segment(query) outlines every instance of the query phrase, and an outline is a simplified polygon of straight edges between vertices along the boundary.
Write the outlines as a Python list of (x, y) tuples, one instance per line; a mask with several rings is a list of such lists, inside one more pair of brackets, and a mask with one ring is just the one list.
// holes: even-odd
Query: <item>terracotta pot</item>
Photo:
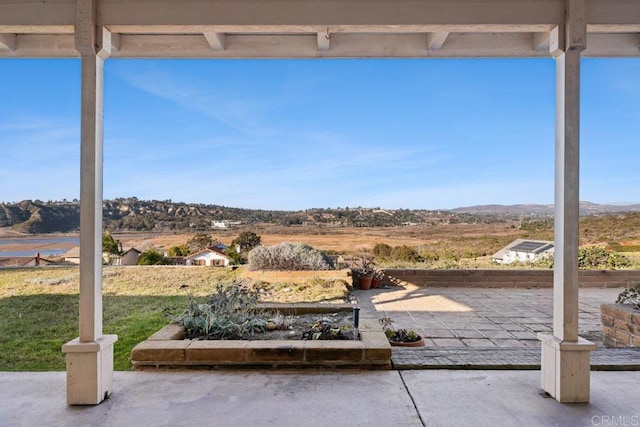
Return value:
[(381, 280), (376, 278), (374, 278), (372, 279), (371, 288), (380, 288), (381, 282)]
[(424, 347), (425, 345), (424, 339), (420, 336), (420, 338), (418, 341), (410, 342), (396, 342), (390, 341), (391, 346), (404, 347)]
[(373, 278), (370, 276), (361, 276), (358, 278), (358, 282), (360, 289), (365, 290), (369, 290), (371, 287)]

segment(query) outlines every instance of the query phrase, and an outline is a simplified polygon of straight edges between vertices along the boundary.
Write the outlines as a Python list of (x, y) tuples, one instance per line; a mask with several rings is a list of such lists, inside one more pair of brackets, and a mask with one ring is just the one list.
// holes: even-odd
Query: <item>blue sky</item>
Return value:
[[(273, 209), (301, 209), (317, 207), (450, 208), (480, 204), (552, 203), (554, 163), (554, 63), (552, 59), (366, 60), (109, 60), (105, 69), (105, 119), (104, 198), (127, 197), (221, 204), (227, 206)], [(6, 60), (0, 62), (0, 201), (73, 199), (79, 196), (79, 60)], [(640, 59), (583, 59), (581, 175), (581, 199), (599, 203), (640, 203)]]

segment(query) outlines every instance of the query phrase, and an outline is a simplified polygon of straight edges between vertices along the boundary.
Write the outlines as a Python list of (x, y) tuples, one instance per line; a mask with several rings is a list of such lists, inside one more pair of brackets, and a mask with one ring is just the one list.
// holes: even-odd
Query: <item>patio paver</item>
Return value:
[[(553, 289), (471, 288), (433, 287), (425, 288), (409, 285), (365, 291), (354, 291), (360, 307), (382, 316), (389, 315), (394, 321), (394, 327), (414, 329), (425, 337), (426, 348), (393, 348), (392, 362), (395, 369), (474, 368), (540, 369), (540, 343), (536, 333), (552, 331)], [(640, 370), (640, 349), (608, 349), (603, 346), (600, 318), (600, 304), (615, 301), (622, 288), (584, 288), (580, 290), (579, 315), (580, 336), (597, 343), (597, 350), (592, 353), (592, 370)]]

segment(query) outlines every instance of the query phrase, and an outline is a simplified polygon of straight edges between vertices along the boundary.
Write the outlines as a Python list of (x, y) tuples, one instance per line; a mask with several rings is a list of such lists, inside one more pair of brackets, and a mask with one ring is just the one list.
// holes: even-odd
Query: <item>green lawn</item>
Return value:
[[(52, 371), (65, 369), (65, 359), (61, 349), (63, 344), (78, 336), (78, 300), (79, 280), (77, 267), (59, 268), (0, 269), (0, 371)], [(177, 315), (185, 309), (190, 299), (210, 295), (220, 280), (231, 281), (239, 272), (221, 269), (164, 266), (160, 267), (108, 267), (104, 269), (103, 294), (103, 333), (119, 335), (114, 350), (114, 369), (128, 371), (131, 367), (129, 357), (132, 348), (169, 322), (165, 313)], [(339, 284), (311, 283), (299, 287), (289, 284), (259, 284), (270, 301), (291, 300), (292, 293), (297, 295), (296, 301), (315, 301), (340, 298), (347, 292), (346, 286)]]

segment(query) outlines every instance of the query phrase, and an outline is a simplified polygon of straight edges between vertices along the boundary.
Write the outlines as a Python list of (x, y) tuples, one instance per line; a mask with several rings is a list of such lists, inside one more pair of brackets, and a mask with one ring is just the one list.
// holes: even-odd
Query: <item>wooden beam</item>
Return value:
[(226, 34), (226, 50), (214, 52), (204, 38), (197, 35), (121, 35), (121, 51), (113, 52), (112, 57), (143, 58), (155, 57), (174, 58), (311, 58), (328, 57), (343, 58), (356, 57), (369, 58), (392, 57), (402, 58), (447, 57), (549, 57), (549, 52), (533, 51), (531, 43), (531, 35), (514, 33), (504, 34), (482, 34), (452, 33), (443, 48), (438, 51), (426, 51), (424, 34), (352, 34), (332, 33), (330, 41), (330, 50), (324, 52), (318, 50), (318, 33), (306, 35), (246, 35)]
[(330, 49), (330, 40), (331, 36), (329, 32), (327, 31), (325, 32), (318, 32), (317, 35), (317, 50), (320, 52), (328, 52)]
[(567, 9), (566, 7), (567, 21), (565, 27), (565, 48), (567, 49), (583, 51), (586, 47), (586, 33), (586, 5), (585, 0), (567, 0)]
[(549, 36), (549, 52), (554, 58), (557, 57), (563, 53), (565, 49), (565, 37), (564, 26), (557, 26), (550, 31)]
[(431, 32), (427, 34), (427, 50), (434, 50), (436, 51), (441, 49), (447, 38), (449, 36), (449, 32)]
[(225, 51), (225, 43), (226, 37), (225, 33), (213, 32), (203, 32), (204, 36), (211, 49), (215, 51)]
[(14, 51), (16, 50), (17, 42), (17, 38), (16, 34), (0, 34), (0, 50), (5, 51)]
[(587, 34), (587, 48), (582, 52), (582, 57), (640, 57), (640, 33), (627, 33), (625, 34)]
[(537, 51), (548, 51), (550, 48), (550, 32), (537, 32), (532, 34), (532, 41), (533, 49)]
[(110, 33), (111, 54), (112, 53), (120, 50), (120, 34), (116, 33)]
[(75, 39), (75, 47), (81, 55), (95, 55), (97, 52), (96, 16), (97, 0), (78, 0), (76, 10)]
[(182, 1), (152, 0), (129, 0), (125, 1), (105, 0), (101, 8), (102, 25), (195, 25), (199, 24), (220, 25), (228, 24), (245, 25), (317, 25), (321, 26), (346, 25), (423, 25), (428, 24), (451, 25), (499, 24), (512, 25), (542, 24), (556, 25), (564, 21), (564, 1), (555, 0), (516, 1), (510, 0), (470, 0), (462, 1), (432, 0), (410, 1), (378, 0), (327, 0), (319, 1), (297, 0), (284, 1), (280, 0), (268, 1), (261, 0), (225, 1), (198, 0)]
[[(544, 31), (544, 29), (532, 30), (531, 27), (549, 27), (563, 24), (565, 16), (564, 0), (515, 1), (511, 0), (473, 0), (457, 1), (435, 0), (405, 1), (383, 0), (326, 0), (321, 2), (304, 0), (281, 1), (245, 0), (241, 2), (201, 0), (178, 1), (162, 0), (97, 0), (100, 17), (98, 25), (104, 25), (114, 32), (123, 32), (110, 26), (135, 28), (138, 33), (149, 27), (160, 26), (188, 29), (200, 26), (231, 26), (245, 30), (258, 26), (268, 27), (278, 32), (282, 26), (313, 26), (318, 28), (310, 32), (321, 32), (328, 26), (362, 27), (389, 26), (395, 27), (422, 26), (433, 27), (422, 32), (452, 31), (473, 32), (484, 26), (485, 31), (506, 31), (507, 26), (517, 31)], [(76, 0), (45, 0), (0, 1), (0, 32), (16, 34), (72, 32), (76, 21)], [(589, 0), (584, 10), (588, 26), (598, 26), (610, 29), (638, 26), (640, 22), (640, 2), (632, 0)], [(633, 32), (628, 29), (614, 32)]]
[[(562, 42), (550, 43), (553, 38), (551, 33), (549, 50), (542, 51), (533, 49), (532, 34), (485, 34), (451, 33), (441, 50), (429, 51), (425, 49), (425, 34), (390, 35), (386, 34), (331, 34), (330, 50), (326, 52), (318, 51), (317, 34), (301, 35), (227, 35), (225, 51), (214, 51), (202, 35), (122, 35), (111, 33), (111, 57), (126, 58), (278, 58), (345, 58), (352, 57), (373, 58), (386, 57), (409, 58), (502, 57), (548, 57), (553, 54), (551, 46), (564, 46)], [(0, 50), (0, 58), (59, 57), (79, 57), (75, 49), (73, 35), (17, 35), (17, 50)], [(636, 33), (609, 34), (588, 34), (589, 47), (583, 52), (583, 57), (640, 57), (640, 35)], [(565, 33), (558, 28), (553, 33), (556, 39)]]

